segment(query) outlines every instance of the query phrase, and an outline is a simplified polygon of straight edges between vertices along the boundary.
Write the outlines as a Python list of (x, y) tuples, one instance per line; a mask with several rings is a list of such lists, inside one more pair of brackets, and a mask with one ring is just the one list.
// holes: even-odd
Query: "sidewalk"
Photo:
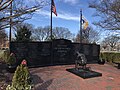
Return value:
[(67, 69), (75, 67), (73, 66), (75, 65), (71, 65), (55, 66), (44, 67), (34, 68), (30, 68), (30, 71), (33, 76), (35, 85), (35, 90), (120, 90), (120, 69), (118, 69), (112, 66), (107, 64), (104, 65), (92, 64), (87, 65), (90, 66), (93, 71), (96, 71), (102, 73), (102, 77), (97, 77), (86, 79), (84, 79), (73, 74), (67, 71), (65, 70)]

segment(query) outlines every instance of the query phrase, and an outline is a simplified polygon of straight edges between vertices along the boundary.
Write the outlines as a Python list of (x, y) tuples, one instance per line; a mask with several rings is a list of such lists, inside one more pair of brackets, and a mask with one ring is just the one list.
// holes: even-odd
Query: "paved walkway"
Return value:
[(31, 68), (30, 71), (32, 73), (34, 80), (35, 86), (35, 90), (120, 90), (120, 69), (118, 69), (112, 66), (107, 64), (104, 65), (92, 64), (87, 65), (90, 66), (93, 71), (101, 72), (102, 73), (102, 77), (97, 77), (86, 79), (82, 79), (82, 78), (75, 75), (67, 71), (65, 70), (67, 69), (72, 68), (75, 66), (73, 65), (56, 66), (43, 67), (37, 68)]

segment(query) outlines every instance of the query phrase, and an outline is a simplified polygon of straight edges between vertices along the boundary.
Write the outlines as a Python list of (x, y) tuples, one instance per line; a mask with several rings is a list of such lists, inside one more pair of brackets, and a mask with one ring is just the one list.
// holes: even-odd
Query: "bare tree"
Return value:
[(102, 41), (102, 45), (104, 49), (108, 47), (109, 45), (111, 48), (111, 50), (113, 50), (120, 39), (120, 37), (112, 35), (107, 37)]
[(33, 41), (44, 41), (48, 40), (48, 39), (50, 36), (50, 26), (46, 26), (44, 27), (39, 27), (37, 28), (32, 30), (32, 37)]
[[(88, 28), (84, 30), (83, 28), (82, 33), (82, 43), (98, 43), (96, 42), (100, 39), (99, 36), (100, 36), (98, 31), (94, 30), (92, 27), (88, 27)], [(74, 40), (76, 42), (80, 42), (80, 32), (78, 32)]]
[(70, 32), (68, 28), (60, 27), (55, 27), (53, 30), (53, 34), (56, 40), (57, 39), (62, 39), (60, 38), (64, 39), (68, 39), (72, 40), (72, 39), (74, 35)]
[(88, 28), (89, 33), (88, 40), (90, 43), (97, 43), (100, 39), (100, 32), (97, 32), (100, 30), (95, 30), (91, 27)]
[[(46, 41), (50, 40), (50, 26), (46, 26), (44, 27), (38, 27), (38, 28), (33, 30), (32, 32), (32, 36), (33, 40), (42, 41)], [(66, 28), (62, 27), (57, 27), (53, 28), (53, 39), (62, 39), (60, 38), (65, 39), (70, 39), (71, 40), (72, 39), (74, 35)]]
[(106, 49), (108, 46), (108, 42), (104, 39), (100, 44), (101, 50), (106, 50)]
[[(8, 28), (10, 25), (10, 19), (12, 19), (11, 25), (14, 25), (18, 23), (22, 22), (27, 19), (30, 19), (32, 17), (33, 13), (34, 12), (39, 9), (40, 9), (48, 3), (44, 0), (41, 0), (38, 2), (35, 0), (0, 0), (0, 24), (1, 30), (5, 28)], [(30, 1), (31, 1), (32, 4), (30, 4)]]
[(98, 0), (100, 1), (95, 0), (94, 1), (90, 1), (89, 6), (90, 8), (94, 8), (96, 11), (95, 16), (100, 16), (101, 17), (99, 21), (94, 23), (96, 25), (108, 30), (120, 30), (120, 0)]

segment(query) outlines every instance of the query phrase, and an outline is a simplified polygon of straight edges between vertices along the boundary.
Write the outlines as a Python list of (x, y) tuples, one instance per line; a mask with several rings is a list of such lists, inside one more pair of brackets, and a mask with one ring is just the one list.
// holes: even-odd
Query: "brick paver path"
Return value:
[(75, 67), (73, 66), (75, 65), (71, 65), (55, 66), (44, 67), (34, 68), (30, 68), (30, 71), (33, 76), (35, 85), (35, 90), (120, 90), (120, 69), (118, 69), (112, 66), (107, 64), (104, 65), (92, 64), (87, 65), (90, 66), (93, 71), (101, 72), (102, 73), (102, 77), (97, 77), (86, 79), (84, 79), (73, 74), (67, 71), (66, 70), (66, 69), (71, 68)]

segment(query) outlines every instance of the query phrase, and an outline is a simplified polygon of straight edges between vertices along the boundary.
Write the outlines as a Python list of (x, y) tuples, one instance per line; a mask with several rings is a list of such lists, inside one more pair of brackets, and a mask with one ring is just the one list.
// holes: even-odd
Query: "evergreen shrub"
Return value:
[(18, 66), (14, 74), (12, 81), (12, 85), (10, 86), (9, 84), (6, 89), (7, 90), (31, 90), (31, 81), (30, 74), (28, 70), (27, 64), (25, 60), (23, 60), (21, 64), (19, 65), (21, 66)]

